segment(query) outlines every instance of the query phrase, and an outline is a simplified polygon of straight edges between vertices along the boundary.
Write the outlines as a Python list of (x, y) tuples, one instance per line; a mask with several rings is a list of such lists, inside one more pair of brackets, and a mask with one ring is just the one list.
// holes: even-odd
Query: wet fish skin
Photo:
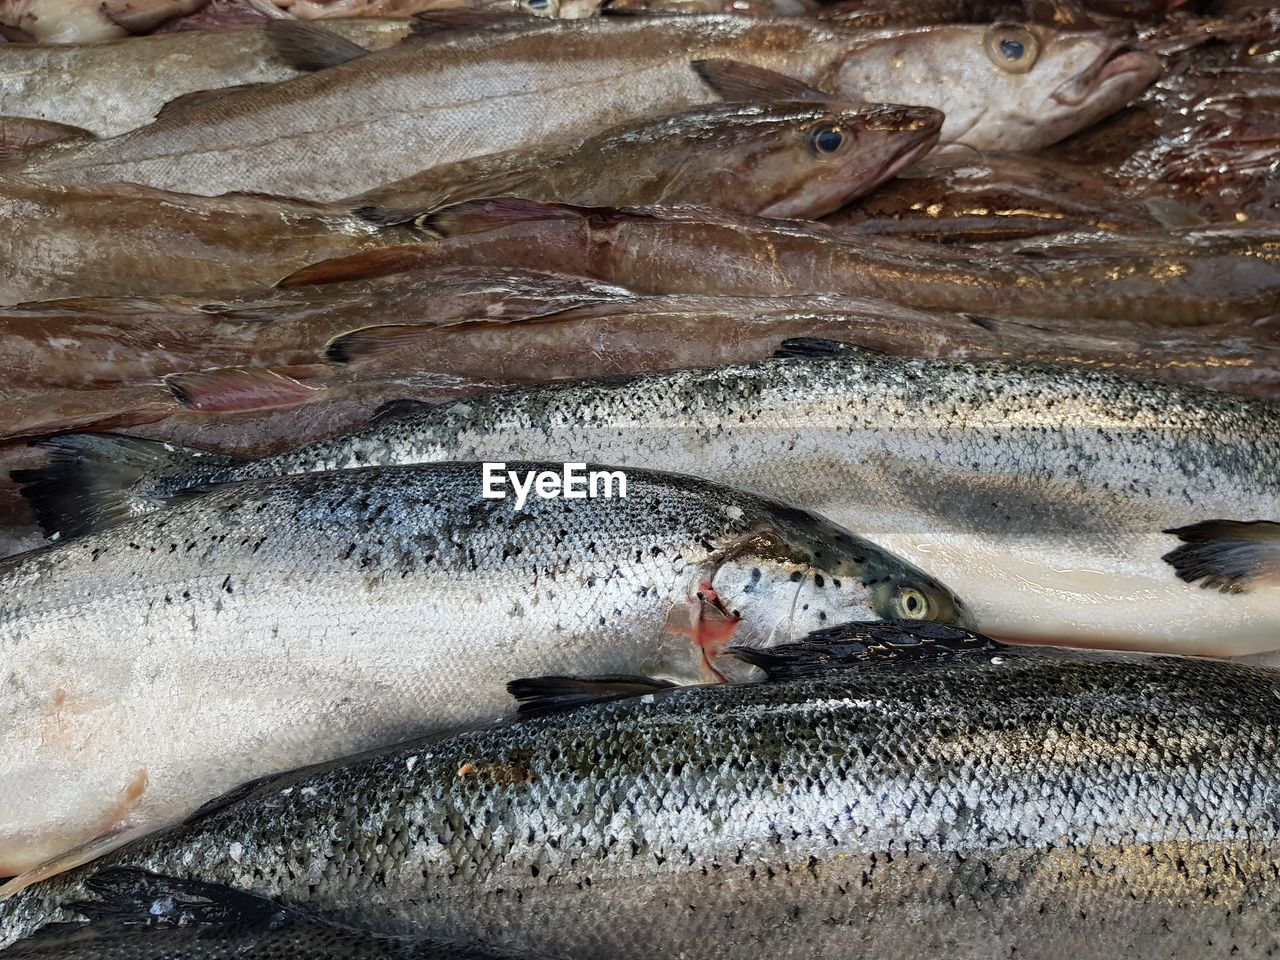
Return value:
[[(551, 21), (451, 34), (451, 40), (423, 47), (409, 43), (271, 87), (241, 91), (108, 141), (50, 149), (32, 156), (22, 169), (40, 178), (69, 182), (125, 181), (205, 193), (241, 190), (331, 200), (374, 188), (435, 165), (588, 133), (630, 118), (707, 102), (708, 90), (688, 65), (697, 59), (732, 59), (787, 74), (832, 94), (885, 103), (911, 103), (944, 109), (943, 141), (959, 138), (976, 147), (1028, 148), (1048, 144), (1120, 107), (1153, 79), (1159, 63), (1146, 55), (1129, 53), (1112, 60), (1116, 45), (1110, 36), (1096, 33), (1043, 34), (1037, 65), (1018, 75), (994, 71), (982, 45), (989, 40), (982, 26), (954, 25), (923, 33), (868, 33), (803, 18), (748, 18), (724, 15)], [(898, 57), (973, 65), (938, 88), (872, 76)], [(493, 70), (490, 64), (524, 63), (522, 72)], [(990, 103), (1008, 104), (1010, 112), (992, 112)]]
[(45, 185), (18, 178), (0, 178), (0, 305), (60, 297), (103, 296), (141, 296), (171, 293), (208, 294), (270, 285), (288, 273), (314, 261), (317, 254), (344, 255), (415, 239), (415, 234), (403, 227), (379, 227), (349, 212), (287, 199), (243, 196), (209, 197), (173, 193), (127, 184), (76, 186)]
[(884, 299), (914, 307), (989, 315), (1054, 319), (1090, 318), (1148, 322), (1161, 327), (1252, 323), (1275, 313), (1275, 291), (1280, 282), (1279, 228), (1270, 224), (1232, 223), (1125, 236), (1090, 250), (1038, 251), (1034, 254), (953, 251), (927, 241), (846, 234), (825, 225), (752, 218), (702, 207), (672, 206), (602, 210), (500, 200), (469, 202), (437, 213), (431, 226), (448, 240), (393, 248), (304, 268), (283, 282), (292, 285), (387, 275), (403, 270), (462, 265), (523, 266), (592, 277), (646, 294), (676, 294), (768, 296), (836, 293)]
[[(945, 588), (857, 537), (792, 507), (685, 478), (628, 470), (625, 499), (575, 499), (485, 500), (482, 465), (465, 463), (294, 476), (215, 491), (186, 505), (0, 563), (0, 646), (7, 668), (0, 736), (0, 875), (11, 875), (118, 825), (156, 827), (244, 779), (349, 754), (434, 730), (492, 719), (507, 710), (504, 680), (527, 672), (643, 673), (687, 683), (715, 677), (717, 655), (726, 644), (770, 645), (842, 619), (910, 614), (964, 622), (964, 606)], [(138, 443), (119, 440), (111, 446), (121, 464), (136, 455)], [(512, 462), (510, 470), (553, 469)]]
[(225, 886), (156, 876), (142, 871), (120, 870), (102, 872), (89, 882), (95, 901), (76, 905), (91, 921), (53, 924), (7, 949), (6, 960), (538, 960), (534, 956), (476, 945), (457, 945), (431, 938), (382, 935), (331, 922)]
[[(694, 202), (749, 214), (805, 218), (821, 216), (868, 192), (928, 152), (936, 142), (944, 117), (930, 108), (877, 104), (797, 103), (715, 104), (626, 123), (578, 141), (525, 151), (510, 151), (437, 167), (345, 200), (379, 223), (425, 216), (436, 207), (465, 199), (501, 194), (591, 206)], [(605, 167), (622, 171), (618, 176), (600, 177)], [(821, 132), (835, 143), (819, 146), (816, 139)]]
[[(958, 631), (884, 629), (891, 637), (853, 626), (796, 650), (794, 676), (783, 659), (768, 683), (677, 690), (588, 707), (397, 750), (265, 784), (219, 810), (5, 902), (6, 937), (49, 917), (97, 870), (126, 865), (221, 882), (392, 930), (484, 937), (561, 956), (753, 958), (837, 959), (857, 953), (894, 960), (945, 954), (966, 960), (1009, 954), (1041, 959), (1137, 956), (1262, 958), (1277, 947), (1275, 871), (1280, 868), (1280, 847), (1270, 815), (1280, 789), (1277, 672), (1221, 662), (996, 647)], [(655, 903), (670, 911), (655, 925)]]
[[(639, 464), (726, 481), (814, 509), (888, 547), (944, 582), (966, 584), (966, 601), (980, 627), (999, 635), (1092, 645), (1210, 654), (1245, 653), (1273, 649), (1280, 626), (1280, 605), (1273, 590), (1227, 595), (1182, 582), (1161, 558), (1178, 540), (1160, 531), (1211, 519), (1270, 519), (1280, 515), (1280, 493), (1271, 463), (1280, 453), (1280, 414), (1273, 404), (1065, 366), (861, 356), (815, 357), (530, 387), (387, 420), (364, 431), (257, 461), (186, 460), (180, 455), (158, 454), (113, 509), (150, 510), (178, 491), (205, 483), (373, 463), (544, 456)], [(103, 465), (70, 442), (66, 457), (54, 458), (48, 476), (58, 483), (80, 474), (79, 488), (93, 490)]]
[[(0, 114), (53, 121), (84, 128), (102, 137), (121, 134), (151, 121), (164, 104), (185, 94), (243, 84), (281, 81), (299, 74), (275, 54), (262, 25), (228, 29), (170, 33), (98, 43), (57, 45), (8, 43), (0, 46)], [(400, 42), (410, 30), (409, 20), (351, 20), (335, 22), (330, 28), (367, 47), (378, 49)]]

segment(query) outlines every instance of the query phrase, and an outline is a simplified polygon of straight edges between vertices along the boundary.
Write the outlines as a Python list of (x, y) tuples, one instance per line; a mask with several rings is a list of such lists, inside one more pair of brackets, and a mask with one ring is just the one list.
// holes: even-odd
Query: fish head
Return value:
[(731, 646), (765, 647), (797, 640), (813, 631), (841, 623), (862, 620), (926, 620), (971, 627), (967, 607), (950, 589), (904, 560), (822, 518), (803, 511), (779, 507), (766, 527), (759, 529), (721, 560), (710, 580), (719, 610), (736, 621)]
[(832, 85), (841, 96), (871, 100), (892, 99), (930, 105), (946, 115), (941, 142), (966, 144), (975, 148), (1020, 151), (1044, 148), (1119, 110), (1156, 80), (1163, 69), (1157, 56), (1132, 49), (1119, 29), (1067, 30), (1040, 24), (1001, 22), (990, 24), (953, 24), (906, 32), (854, 48), (840, 60)]
[(664, 120), (658, 129), (645, 132), (654, 145), (647, 155), (652, 166), (664, 180), (660, 202), (711, 204), (744, 213), (776, 217), (815, 218), (835, 211), (928, 152), (936, 141), (943, 122), (941, 113), (928, 107), (797, 101), (769, 103), (731, 103), (707, 105)]

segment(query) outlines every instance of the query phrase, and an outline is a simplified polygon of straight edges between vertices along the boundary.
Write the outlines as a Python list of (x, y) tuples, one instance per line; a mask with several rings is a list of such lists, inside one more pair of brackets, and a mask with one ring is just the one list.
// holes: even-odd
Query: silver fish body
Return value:
[[(811, 357), (534, 387), (389, 419), (363, 432), (259, 461), (192, 460), (169, 452), (110, 509), (120, 513), (150, 509), (174, 492), (205, 481), (382, 463), (464, 458), (571, 457), (644, 465), (729, 482), (813, 509), (889, 548), (949, 584), (964, 584), (966, 599), (980, 627), (1003, 636), (1184, 653), (1235, 654), (1274, 649), (1280, 639), (1280, 594), (1267, 584), (1227, 593), (1183, 581), (1162, 557), (1180, 543), (1168, 530), (1219, 518), (1244, 521), (1280, 518), (1280, 484), (1272, 467), (1280, 456), (1280, 411), (1271, 403), (1050, 364), (907, 359), (861, 353), (846, 357)], [(111, 466), (111, 454), (88, 458), (73, 439), (50, 470), (55, 491), (65, 470), (82, 471), (81, 486), (92, 487)]]
[(484, 474), (479, 464), (447, 464), (297, 476), (231, 487), (108, 530), (0, 563), (0, 876), (11, 875), (111, 829), (156, 827), (244, 779), (364, 750), (432, 730), (494, 718), (506, 710), (505, 680), (530, 673), (645, 673), (688, 683), (716, 677), (718, 655), (728, 643), (769, 646), (825, 624), (861, 617), (910, 615), (964, 621), (963, 609), (949, 591), (870, 544), (800, 510), (685, 478), (628, 470), (625, 499), (611, 478), (613, 498), (484, 499)]
[(23, 891), (3, 905), (7, 939), (52, 916), (98, 869), (129, 866), (224, 883), (391, 931), (424, 932), (570, 957), (808, 960), (954, 958), (1261, 958), (1280, 948), (1280, 843), (1274, 811), (1280, 798), (1280, 672), (1222, 662), (1003, 648), (959, 630), (882, 625), (830, 633), (766, 662), (771, 682), (664, 691), (402, 748), (264, 784), (171, 831), (141, 841), (77, 872)]

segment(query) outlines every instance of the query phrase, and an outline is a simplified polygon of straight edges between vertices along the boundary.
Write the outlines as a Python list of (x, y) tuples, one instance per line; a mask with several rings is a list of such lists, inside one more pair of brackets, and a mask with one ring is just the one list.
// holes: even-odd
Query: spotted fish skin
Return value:
[[(1280, 947), (1280, 844), (1275, 815), (1280, 796), (1280, 672), (1225, 662), (997, 647), (958, 630), (956, 648), (918, 657), (902, 651), (814, 669), (810, 652), (793, 678), (775, 662), (767, 684), (676, 689), (427, 742), (266, 784), (206, 816), (23, 893), (4, 905), (7, 936), (48, 918), (98, 869), (122, 864), (228, 884), (387, 930), (469, 938), (568, 957), (805, 958), (969, 958), (1262, 957)], [(907, 627), (927, 634), (933, 648), (941, 627)]]
[[(0, 563), (0, 876), (13, 875), (115, 827), (144, 828), (167, 823), (248, 777), (276, 773), (449, 727), (493, 719), (510, 709), (504, 683), (514, 676), (545, 673), (639, 673), (691, 684), (716, 677), (718, 656), (728, 643), (769, 646), (844, 620), (907, 615), (965, 622), (963, 608), (946, 588), (858, 537), (793, 507), (692, 479), (630, 469), (609, 498), (541, 499), (486, 499), (482, 465), (452, 462), (278, 477), (211, 491), (161, 511)], [(511, 462), (507, 468), (523, 476), (562, 466)]]
[(1273, 649), (1280, 637), (1280, 592), (1259, 588), (1229, 596), (1182, 580), (1163, 558), (1180, 541), (1163, 531), (1213, 519), (1274, 519), (1280, 515), (1280, 412), (1273, 403), (1130, 379), (1064, 365), (895, 358), (855, 350), (848, 356), (802, 358), (531, 387), (387, 419), (367, 430), (259, 461), (177, 458), (139, 482), (129, 508), (143, 510), (202, 478), (227, 479), (373, 464), (469, 457), (547, 456), (649, 466), (713, 479), (784, 498), (860, 532), (949, 584), (961, 584), (979, 627), (1009, 637), (1180, 653), (1241, 654)]

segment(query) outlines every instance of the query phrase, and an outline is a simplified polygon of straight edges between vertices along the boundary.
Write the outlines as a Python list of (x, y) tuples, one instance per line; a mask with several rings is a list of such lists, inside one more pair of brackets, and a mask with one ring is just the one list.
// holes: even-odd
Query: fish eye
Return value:
[(846, 137), (844, 133), (839, 127), (825, 124), (814, 128), (810, 134), (810, 145), (815, 152), (821, 155), (830, 155), (839, 151), (846, 141)]
[(917, 588), (907, 585), (900, 585), (894, 592), (894, 602), (902, 619), (921, 620), (928, 619), (931, 613), (930, 603), (924, 593)]
[(553, 0), (523, 0), (525, 6), (532, 11), (536, 13), (547, 13), (554, 14), (552, 7)]
[(1009, 73), (1019, 74), (1028, 72), (1033, 66), (1039, 54), (1039, 42), (1033, 33), (1025, 27), (1015, 24), (999, 23), (989, 28), (984, 38), (984, 48), (990, 60), (999, 68)]

